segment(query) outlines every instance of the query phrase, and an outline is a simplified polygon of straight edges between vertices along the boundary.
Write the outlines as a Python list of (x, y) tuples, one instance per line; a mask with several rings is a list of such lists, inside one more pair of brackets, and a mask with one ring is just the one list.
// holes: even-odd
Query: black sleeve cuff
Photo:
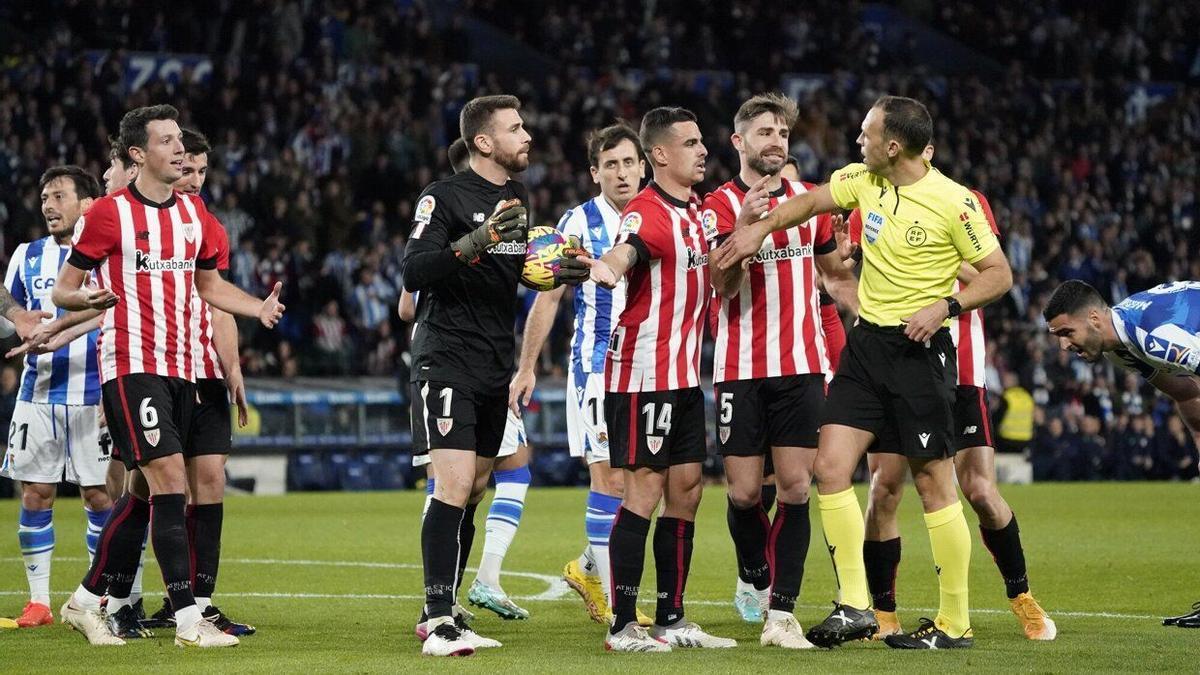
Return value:
[(217, 269), (217, 257), (214, 256), (209, 258), (201, 258), (197, 259), (196, 264), (198, 269), (209, 270), (213, 270)]
[(837, 247), (836, 239), (831, 238), (823, 244), (814, 247), (814, 253), (817, 255), (824, 255), (836, 251)]
[(820, 291), (819, 296), (820, 306), (826, 306), (835, 304), (835, 300), (827, 293), (824, 291)]
[(718, 234), (712, 241), (710, 245), (710, 250), (715, 249), (726, 241), (732, 233), (731, 231), (730, 233)]
[(637, 254), (637, 259), (634, 264), (638, 264), (650, 260), (651, 256), (647, 244), (636, 234), (631, 234), (627, 236), (626, 243), (630, 244), (635, 250)]
[(85, 270), (92, 270), (98, 267), (102, 261), (91, 258), (83, 254), (77, 249), (73, 249), (69, 257), (67, 262), (78, 269)]

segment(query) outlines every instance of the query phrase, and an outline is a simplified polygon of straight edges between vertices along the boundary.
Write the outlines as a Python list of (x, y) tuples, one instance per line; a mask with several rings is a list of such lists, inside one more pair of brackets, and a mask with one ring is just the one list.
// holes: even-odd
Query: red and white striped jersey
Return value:
[(711, 292), (707, 265), (709, 241), (716, 233), (712, 230), (706, 231), (700, 217), (700, 204), (697, 197), (685, 202), (670, 196), (652, 183), (626, 205), (615, 244), (629, 243), (639, 250), (640, 261), (627, 272), (627, 300), (611, 339), (606, 361), (606, 390), (614, 392), (643, 392), (681, 389), (700, 386), (699, 364), (705, 313)]
[[(732, 298), (715, 297), (712, 310), (715, 338), (714, 383), (802, 374), (825, 374), (830, 367), (821, 317), (814, 256), (834, 251), (836, 247), (829, 216), (825, 214), (811, 218), (801, 225), (772, 233), (752, 259), (741, 287)], [(732, 232), (749, 187), (738, 176), (705, 197), (703, 216), (705, 226), (725, 236)], [(783, 181), (780, 188), (770, 195), (770, 208), (816, 186), (807, 183)]]
[[(209, 305), (200, 298), (198, 292), (192, 291), (192, 334), (196, 336), (194, 356), (197, 379), (223, 379), (225, 375), (219, 360), (213, 341), (214, 330), (212, 320), (212, 311)], [(224, 227), (216, 217), (209, 212), (207, 217), (212, 221), (209, 230), (217, 256), (217, 271), (223, 273), (228, 272), (230, 255), (228, 238)]]
[(207, 211), (199, 198), (176, 192), (162, 205), (143, 197), (132, 183), (124, 189), (96, 200), (76, 227), (74, 246), (69, 262), (79, 269), (96, 269), (99, 285), (111, 289), (119, 298), (118, 304), (105, 312), (97, 347), (100, 355), (101, 380), (106, 382), (128, 374), (146, 373), (195, 381), (192, 311), (191, 303), (196, 269), (215, 269), (217, 256)]
[[(950, 330), (956, 349), (957, 357), (958, 385), (986, 388), (986, 349), (983, 314), (981, 308), (963, 313), (951, 321)], [(1000, 232), (992, 210), (986, 197), (979, 190), (971, 190), (982, 206), (985, 216), (994, 234), (1000, 237)], [(860, 210), (856, 209), (851, 215), (848, 225), (850, 238), (856, 245), (861, 243), (862, 222)], [(962, 283), (956, 280), (954, 287), (955, 294), (962, 288)]]

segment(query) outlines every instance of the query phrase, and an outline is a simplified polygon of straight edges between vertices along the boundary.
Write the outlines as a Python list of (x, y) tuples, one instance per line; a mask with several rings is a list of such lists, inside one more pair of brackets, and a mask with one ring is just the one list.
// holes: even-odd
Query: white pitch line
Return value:
[[(222, 561), (227, 563), (338, 567), (414, 570), (423, 568), (421, 564), (354, 561), (229, 558)], [(341, 594), (254, 592), (220, 592), (221, 597), (273, 598), (278, 599), (350, 599), (373, 600), (422, 600), (425, 596), (394, 594)], [(515, 600), (542, 602), (571, 599), (575, 596), (568, 596), (569, 588), (560, 577), (552, 575), (504, 570), (502, 575), (540, 580), (548, 584), (547, 590), (532, 596), (513, 596)], [(1055, 610), (1051, 615), (1080, 618), (1133, 619), (1142, 620), (1161, 619), (1157, 616), (1121, 613)], [(685, 604), (704, 606), (732, 606), (731, 601), (688, 599)], [(973, 608), (970, 612), (980, 614), (1010, 614), (1008, 610), (989, 608)], [(67, 562), (88, 562), (84, 557), (56, 557), (56, 560)], [(28, 591), (0, 590), (0, 596), (12, 596), (25, 595)], [(797, 607), (808, 609), (827, 609), (829, 604), (811, 605), (798, 604)], [(936, 612), (937, 608), (905, 608), (907, 612)], [(3, 557), (0, 562), (23, 562), (21, 557)], [(57, 595), (69, 595), (69, 591), (53, 593)], [(147, 559), (146, 563), (152, 563), (153, 559)], [(476, 571), (474, 567), (467, 571)]]

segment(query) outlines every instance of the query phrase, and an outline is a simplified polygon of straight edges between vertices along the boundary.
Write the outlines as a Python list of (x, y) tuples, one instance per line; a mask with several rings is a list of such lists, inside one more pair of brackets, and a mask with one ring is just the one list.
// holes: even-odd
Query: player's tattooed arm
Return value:
[(600, 258), (595, 260), (585, 259), (591, 268), (591, 280), (601, 286), (612, 289), (631, 267), (637, 264), (642, 257), (642, 253), (633, 243), (625, 242), (616, 245)]
[(43, 318), (49, 318), (53, 316), (47, 312), (27, 310), (19, 304), (8, 289), (0, 285), (0, 315), (12, 323), (19, 337), (23, 340), (29, 340), (41, 326)]
[(22, 309), (8, 289), (0, 287), (0, 315), (11, 321), (10, 313), (15, 309)]

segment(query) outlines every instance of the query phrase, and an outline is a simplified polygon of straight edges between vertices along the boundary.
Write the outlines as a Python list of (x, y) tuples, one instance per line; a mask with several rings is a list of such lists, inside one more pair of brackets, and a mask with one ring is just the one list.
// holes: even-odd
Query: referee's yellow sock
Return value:
[(827, 495), (818, 493), (818, 500), (826, 542), (833, 559), (836, 579), (839, 587), (841, 603), (859, 609), (867, 609), (870, 604), (863, 553), (865, 530), (863, 515), (853, 488)]
[(971, 537), (961, 502), (956, 502), (937, 511), (924, 514), (938, 576), (940, 595), (939, 611), (935, 621), (936, 625), (950, 636), (956, 638), (963, 636), (970, 628), (968, 594), (968, 577), (971, 549)]

